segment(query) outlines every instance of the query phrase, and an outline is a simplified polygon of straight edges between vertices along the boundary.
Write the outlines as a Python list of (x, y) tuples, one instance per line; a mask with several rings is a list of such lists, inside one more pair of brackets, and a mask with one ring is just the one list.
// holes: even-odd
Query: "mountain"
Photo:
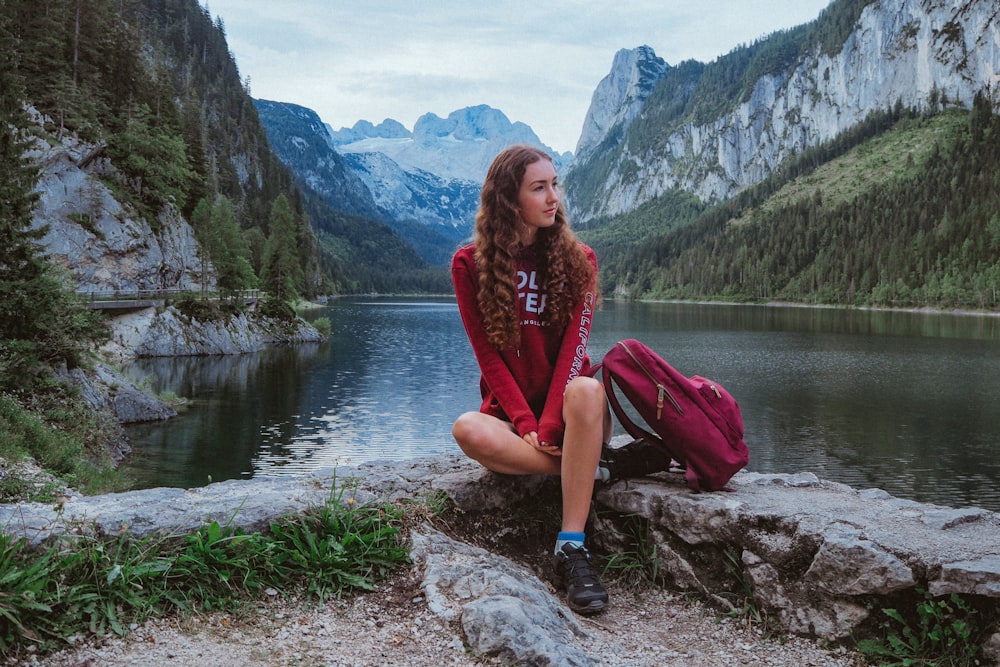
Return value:
[(380, 220), (384, 216), (373, 201), (370, 191), (348, 166), (345, 161), (332, 147), (327, 135), (326, 127), (314, 111), (294, 104), (256, 99), (254, 103), (271, 146), (281, 161), (289, 167), (298, 178), (337, 210), (350, 214)]
[[(13, 91), (27, 110), (34, 147), (28, 156), (40, 166), (39, 196), (32, 223), (50, 260), (69, 269), (76, 287), (87, 290), (157, 289), (198, 290), (224, 283), (222, 272), (239, 269), (243, 288), (268, 279), (267, 256), (276, 204), (287, 204), (293, 217), (294, 236), (283, 239), (286, 246), (294, 246), (296, 292), (308, 296), (334, 292), (395, 291), (433, 282), (432, 292), (448, 288), (447, 273), (438, 269), (436, 282), (428, 278), (429, 266), (404, 240), (377, 219), (379, 213), (366, 189), (348, 169), (333, 163), (314, 180), (358, 202), (351, 215), (343, 213), (303, 190), (310, 187), (279, 160), (227, 45), (224, 26), (195, 0), (141, 0), (125, 3), (95, 2), (83, 13), (71, 2), (56, 0), (39, 13), (30, 0), (15, 0), (0, 16), (0, 39), (14, 83), (3, 92)], [(223, 199), (229, 242), (222, 243), (218, 217), (196, 216)]]
[[(456, 245), (469, 231), (465, 217), (478, 196), (478, 187), (463, 181), (447, 181), (422, 170), (405, 171), (390, 159), (379, 153), (350, 154), (343, 156), (335, 150), (329, 129), (313, 110), (295, 104), (255, 99), (255, 104), (270, 142), (279, 158), (292, 172), (302, 188), (315, 194), (310, 200), (314, 206), (325, 205), (350, 217), (378, 221), (389, 227), (425, 261), (436, 266), (447, 266)], [(383, 122), (382, 131), (391, 136), (390, 126)], [(399, 124), (399, 129), (409, 137), (409, 132)]]
[[(1000, 90), (1000, 10), (994, 2), (970, 0), (959, 7), (943, 0), (834, 0), (815, 22), (770, 36), (707, 64), (687, 61), (663, 70), (635, 114), (624, 114), (589, 137), (566, 178), (570, 208), (580, 236), (598, 252), (603, 292), (635, 298), (787, 302), (906, 308), (1000, 309)], [(595, 96), (594, 118), (615, 118), (617, 100), (642, 98), (647, 80), (626, 68), (611, 78), (630, 81), (622, 95)]]
[(939, 106), (971, 107), (975, 94), (989, 88), (995, 96), (1000, 79), (1000, 35), (997, 4), (992, 0), (971, 0), (959, 4), (949, 0), (835, 0), (815, 21), (738, 48), (706, 65), (692, 60), (661, 69), (648, 67), (654, 56), (647, 46), (616, 57), (612, 72), (600, 88), (617, 92), (595, 95), (577, 157), (565, 179), (573, 220), (582, 223), (631, 211), (674, 188), (690, 192), (706, 202), (719, 202), (773, 174), (785, 160), (830, 140), (860, 124), (869, 114), (896, 106), (924, 110)]
[(635, 49), (623, 49), (615, 54), (610, 73), (600, 81), (593, 95), (575, 153), (576, 159), (582, 159), (594, 153), (608, 137), (623, 133), (641, 109), (656, 83), (669, 70), (669, 65), (648, 46), (642, 46)]
[(389, 119), (378, 126), (362, 120), (352, 128), (331, 132), (332, 141), (341, 154), (380, 153), (387, 156), (405, 170), (422, 170), (450, 180), (463, 180), (481, 184), (491, 161), (503, 148), (516, 143), (524, 143), (537, 146), (547, 151), (555, 160), (558, 168), (565, 167), (571, 158), (571, 154), (557, 154), (544, 144), (529, 126), (521, 122), (511, 122), (503, 112), (486, 105), (479, 105), (454, 111), (443, 119), (430, 112), (418, 118), (411, 133), (404, 134), (399, 130), (406, 130), (398, 123)]
[(446, 266), (457, 244), (471, 235), (481, 184), (490, 163), (499, 151), (515, 142), (539, 146), (551, 154), (560, 170), (567, 167), (572, 154), (554, 154), (525, 123), (511, 122), (500, 110), (483, 105), (456, 110), (443, 119), (429, 112), (418, 119), (412, 132), (391, 118), (375, 125), (366, 120), (336, 131), (323, 123), (314, 111), (292, 104), (259, 100), (255, 102), (271, 142), (282, 161), (334, 207), (352, 214), (373, 216), (389, 225), (430, 263)]

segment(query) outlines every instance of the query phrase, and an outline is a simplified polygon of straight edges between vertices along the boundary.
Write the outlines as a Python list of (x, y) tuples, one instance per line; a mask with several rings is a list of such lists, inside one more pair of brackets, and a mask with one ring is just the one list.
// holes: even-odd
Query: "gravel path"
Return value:
[[(369, 594), (320, 604), (313, 602), (290, 603), (276, 597), (237, 614), (216, 613), (187, 620), (159, 619), (135, 628), (129, 638), (89, 642), (43, 659), (30, 658), (23, 664), (56, 667), (195, 665), (202, 667), (302, 666), (348, 667), (377, 666), (439, 667), (508, 664), (499, 658), (477, 658), (466, 653), (458, 623), (446, 623), (429, 611), (413, 574), (404, 571)], [(601, 656), (601, 665), (639, 667), (670, 665), (684, 667), (731, 667), (741, 665), (775, 665), (805, 667), (860, 667), (865, 664), (858, 655), (843, 648), (825, 650), (820, 644), (799, 638), (770, 637), (736, 619), (719, 619), (717, 613), (697, 603), (685, 602), (680, 596), (659, 590), (644, 594), (621, 590), (611, 582), (612, 607), (602, 615), (582, 621), (591, 636), (581, 639), (581, 646), (592, 656)]]

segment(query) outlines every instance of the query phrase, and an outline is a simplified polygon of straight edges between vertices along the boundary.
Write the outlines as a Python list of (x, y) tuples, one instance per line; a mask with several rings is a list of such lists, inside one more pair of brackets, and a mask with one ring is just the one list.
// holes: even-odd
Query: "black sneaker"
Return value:
[(644, 439), (637, 439), (621, 447), (615, 448), (605, 445), (602, 449), (600, 466), (608, 469), (610, 474), (610, 481), (621, 479), (644, 476), (669, 469), (671, 460), (669, 456)]
[(567, 543), (553, 557), (553, 564), (557, 587), (567, 591), (567, 604), (575, 612), (585, 615), (600, 613), (608, 606), (609, 595), (599, 579), (597, 572), (591, 561), (590, 555), (586, 548)]

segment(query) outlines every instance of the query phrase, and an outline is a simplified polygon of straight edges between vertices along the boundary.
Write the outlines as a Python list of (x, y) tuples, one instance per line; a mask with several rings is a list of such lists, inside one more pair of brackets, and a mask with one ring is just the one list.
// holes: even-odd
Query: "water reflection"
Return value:
[(128, 429), (137, 450), (128, 468), (140, 487), (155, 485), (191, 487), (205, 484), (210, 475), (213, 480), (260, 475), (279, 475), (379, 459), (400, 459), (457, 450), (450, 435), (450, 425), (460, 410), (477, 408), (478, 375), (453, 300), (393, 302), (339, 302), (317, 315), (329, 316), (333, 325), (329, 343), (274, 348), (240, 357), (190, 357), (138, 360), (127, 370), (133, 377), (145, 377), (154, 389), (196, 399), (185, 415), (164, 424), (141, 425)]
[[(956, 506), (977, 505), (1000, 511), (1000, 415), (996, 397), (1000, 395), (1000, 317), (900, 312), (680, 304), (607, 303), (596, 319), (589, 352), (597, 359), (619, 339), (635, 337), (649, 344), (684, 373), (710, 376), (723, 384), (740, 400), (751, 454), (750, 469), (763, 472), (807, 471), (857, 487), (878, 487), (902, 497)], [(212, 479), (293, 473), (332, 465), (457, 451), (449, 432), (455, 415), (478, 406), (478, 373), (453, 300), (341, 301), (320, 312), (334, 323), (330, 343), (280, 348), (238, 357), (160, 359), (137, 362), (130, 372), (150, 377), (154, 388), (194, 398), (195, 404), (182, 416), (167, 423), (130, 428), (137, 452), (132, 470), (141, 485), (199, 486)]]

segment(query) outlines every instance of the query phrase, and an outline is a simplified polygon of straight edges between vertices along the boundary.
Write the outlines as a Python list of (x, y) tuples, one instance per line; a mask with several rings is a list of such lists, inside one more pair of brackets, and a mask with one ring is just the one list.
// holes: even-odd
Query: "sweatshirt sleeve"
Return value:
[[(589, 360), (587, 349), (596, 302), (596, 282), (587, 289), (583, 299), (576, 307), (572, 317), (563, 335), (544, 409), (541, 416), (538, 432), (539, 440), (544, 442), (561, 443), (564, 435), (565, 425), (562, 412), (565, 388), (572, 379), (589, 370)], [(597, 273), (596, 256), (589, 247), (583, 246), (594, 269), (595, 281)]]
[(521, 436), (538, 429), (538, 423), (520, 388), (498, 350), (488, 338), (477, 302), (477, 286), (476, 270), (471, 251), (458, 251), (452, 261), (452, 277), (461, 317), (485, 383)]

